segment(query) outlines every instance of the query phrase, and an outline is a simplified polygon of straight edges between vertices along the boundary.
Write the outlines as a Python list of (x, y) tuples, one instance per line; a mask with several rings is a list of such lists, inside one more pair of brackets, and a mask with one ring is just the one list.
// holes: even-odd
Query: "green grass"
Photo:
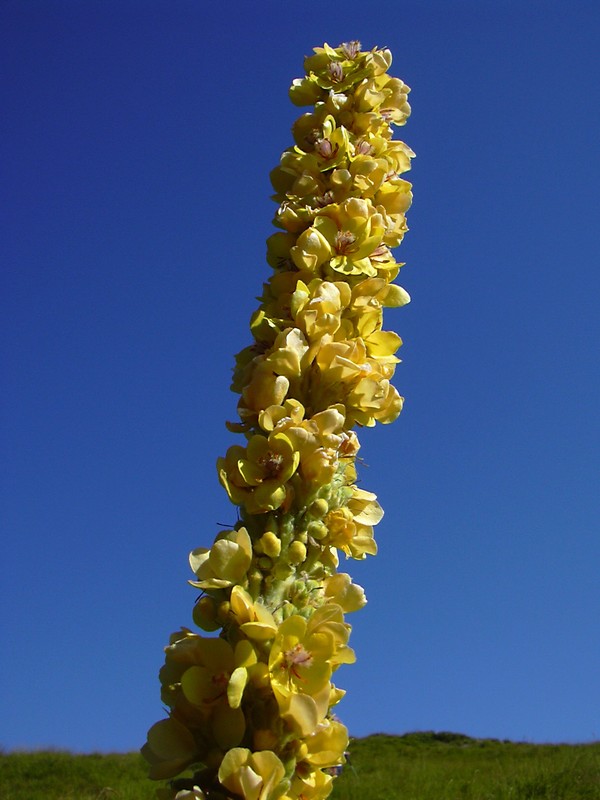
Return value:
[[(474, 739), (456, 734), (415, 733), (402, 736), (377, 735), (352, 741), (350, 760), (336, 784), (331, 800), (600, 800), (600, 743), (585, 745), (537, 745)], [(147, 779), (145, 765), (139, 754), (105, 755), (74, 755), (62, 752), (17, 752), (0, 756), (0, 799), (5, 800), (153, 800), (155, 784)]]
[(537, 745), (474, 739), (457, 734), (420, 733), (403, 736), (375, 735), (352, 743), (350, 761), (337, 782), (331, 800), (600, 800), (600, 743), (589, 745)]
[(154, 796), (156, 784), (148, 779), (146, 765), (140, 754), (74, 755), (66, 752), (38, 751), (32, 752), (17, 752), (0, 756), (0, 800), (151, 800)]

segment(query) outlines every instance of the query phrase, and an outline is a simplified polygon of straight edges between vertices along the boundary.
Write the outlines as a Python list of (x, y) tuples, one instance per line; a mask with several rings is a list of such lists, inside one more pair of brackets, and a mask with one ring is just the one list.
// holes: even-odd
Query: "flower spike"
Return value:
[(404, 401), (392, 383), (402, 342), (395, 332), (383, 330), (383, 309), (404, 306), (411, 298), (395, 281), (401, 266), (392, 253), (407, 232), (406, 215), (412, 201), (411, 186), (403, 177), (414, 154), (406, 144), (393, 138), (393, 127), (404, 125), (410, 113), (407, 85), (387, 73), (393, 59), (388, 49), (363, 50), (358, 40), (317, 48), (304, 61), (305, 76), (293, 81), (289, 94), (294, 105), (311, 107), (293, 126), (294, 141), (271, 173), (278, 231), (267, 240), (267, 262), (272, 269), (249, 327), (254, 341), (236, 356), (232, 390), (239, 395), (238, 420), (227, 425), (239, 438), (217, 462), (218, 479), (240, 515), (235, 529), (219, 532), (210, 548), (198, 547), (191, 554), (192, 586), (201, 591), (192, 616), (201, 633), (184, 628), (171, 636), (160, 675), (161, 697), (169, 716), (151, 727), (143, 752), (154, 780), (177, 779), (157, 791), (164, 800), (326, 800), (345, 759), (349, 733), (332, 711), (345, 692), (332, 683), (339, 666), (355, 662), (346, 615), (366, 605), (365, 592), (338, 568), (340, 555), (358, 560), (377, 553), (373, 530), (384, 514), (375, 494), (357, 486), (356, 460), (360, 445), (355, 428), (395, 421)]

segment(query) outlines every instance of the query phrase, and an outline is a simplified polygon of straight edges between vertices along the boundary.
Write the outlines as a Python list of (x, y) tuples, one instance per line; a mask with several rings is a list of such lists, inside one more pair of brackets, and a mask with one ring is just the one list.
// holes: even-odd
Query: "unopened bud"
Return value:
[(217, 614), (217, 618), (223, 623), (228, 621), (230, 609), (230, 605), (229, 601), (224, 601), (219, 604)]
[(267, 556), (263, 556), (258, 559), (258, 564), (259, 568), (263, 571), (267, 571), (271, 569), (272, 565), (272, 559)]
[(284, 580), (290, 576), (293, 572), (293, 568), (288, 564), (280, 560), (274, 566), (274, 575), (277, 580)]
[(198, 600), (194, 607), (192, 615), (194, 622), (198, 627), (206, 631), (211, 632), (216, 630), (221, 627), (221, 623), (217, 618), (217, 611), (215, 602), (212, 597), (204, 596)]
[(323, 518), (327, 513), (329, 509), (329, 506), (326, 499), (320, 498), (313, 502), (310, 506), (309, 511), (310, 515), (319, 519)]
[(288, 557), (289, 561), (293, 564), (298, 564), (302, 562), (306, 559), (306, 547), (304, 543), (297, 540), (290, 545), (288, 552)]
[(311, 537), (317, 541), (323, 539), (327, 535), (328, 531), (327, 526), (321, 521), (312, 521), (308, 526), (308, 533)]
[(260, 538), (258, 542), (260, 545), (261, 551), (266, 555), (272, 558), (277, 558), (281, 551), (281, 540), (271, 531), (266, 531)]

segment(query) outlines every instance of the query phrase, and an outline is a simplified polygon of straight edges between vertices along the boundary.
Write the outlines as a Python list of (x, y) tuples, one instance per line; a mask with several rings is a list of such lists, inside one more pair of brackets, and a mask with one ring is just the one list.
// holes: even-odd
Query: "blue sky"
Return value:
[(157, 675), (169, 633), (190, 622), (195, 591), (187, 585), (189, 550), (211, 543), (220, 523), (231, 524), (236, 516), (216, 478), (215, 461), (233, 441), (223, 422), (235, 417), (236, 397), (228, 390), (234, 354), (249, 343), (247, 323), (268, 270), (263, 256), (274, 210), (268, 174), (291, 141), (290, 126), (297, 114), (286, 93), (312, 46), (359, 38), (365, 47), (389, 46), (395, 56), (391, 72), (411, 85), (413, 115), (400, 135), (417, 153), (409, 235), (396, 255), (407, 264), (400, 275), (414, 302), (385, 320), (405, 341), (395, 383), (407, 402), (397, 423), (362, 432), (363, 486), (377, 493), (387, 515), (377, 529), (380, 556), (344, 565), (366, 589), (370, 604), (351, 619), (358, 662), (335, 676), (348, 693), (338, 712), (353, 736), (431, 729), (533, 741), (585, 741), (599, 738), (599, 513), (600, 424), (598, 410), (600, 113), (598, 103), (600, 8), (597, 3), (436, 1), (332, 4), (265, 2), (6, 0), (0, 5), (3, 233), (2, 282), (2, 527), (0, 744), (7, 748), (52, 746), (80, 751), (136, 749), (162, 714)]

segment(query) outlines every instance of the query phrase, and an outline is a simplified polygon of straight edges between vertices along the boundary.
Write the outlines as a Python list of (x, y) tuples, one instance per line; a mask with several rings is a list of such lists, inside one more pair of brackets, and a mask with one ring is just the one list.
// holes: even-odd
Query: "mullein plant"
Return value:
[(349, 733), (332, 711), (345, 692), (331, 681), (339, 665), (355, 662), (345, 615), (366, 605), (364, 590), (338, 569), (340, 555), (361, 560), (377, 551), (372, 529), (384, 514), (373, 493), (357, 486), (358, 427), (392, 423), (398, 416), (404, 402), (392, 384), (401, 338), (382, 328), (383, 309), (407, 304), (409, 294), (394, 282), (401, 266), (391, 253), (406, 233), (405, 213), (411, 204), (411, 184), (399, 176), (410, 168), (411, 148), (391, 135), (409, 117), (408, 86), (387, 72), (392, 60), (389, 49), (363, 50), (356, 40), (333, 48), (326, 44), (304, 60), (306, 77), (294, 80), (289, 93), (295, 105), (312, 107), (293, 124), (293, 142), (271, 174), (278, 209), (273, 222), (279, 230), (267, 240), (267, 260), (272, 270), (249, 326), (254, 341), (236, 357), (232, 388), (239, 396), (239, 421), (227, 425), (240, 438), (217, 463), (218, 478), (239, 513), (234, 529), (221, 531), (210, 548), (200, 547), (191, 552), (192, 586), (201, 591), (193, 610), (194, 623), (204, 634), (185, 628), (171, 636), (160, 675), (162, 700), (170, 714), (151, 728), (143, 752), (154, 780), (171, 779), (158, 793), (161, 798), (212, 800), (321, 800), (330, 794), (333, 780), (344, 762)]

